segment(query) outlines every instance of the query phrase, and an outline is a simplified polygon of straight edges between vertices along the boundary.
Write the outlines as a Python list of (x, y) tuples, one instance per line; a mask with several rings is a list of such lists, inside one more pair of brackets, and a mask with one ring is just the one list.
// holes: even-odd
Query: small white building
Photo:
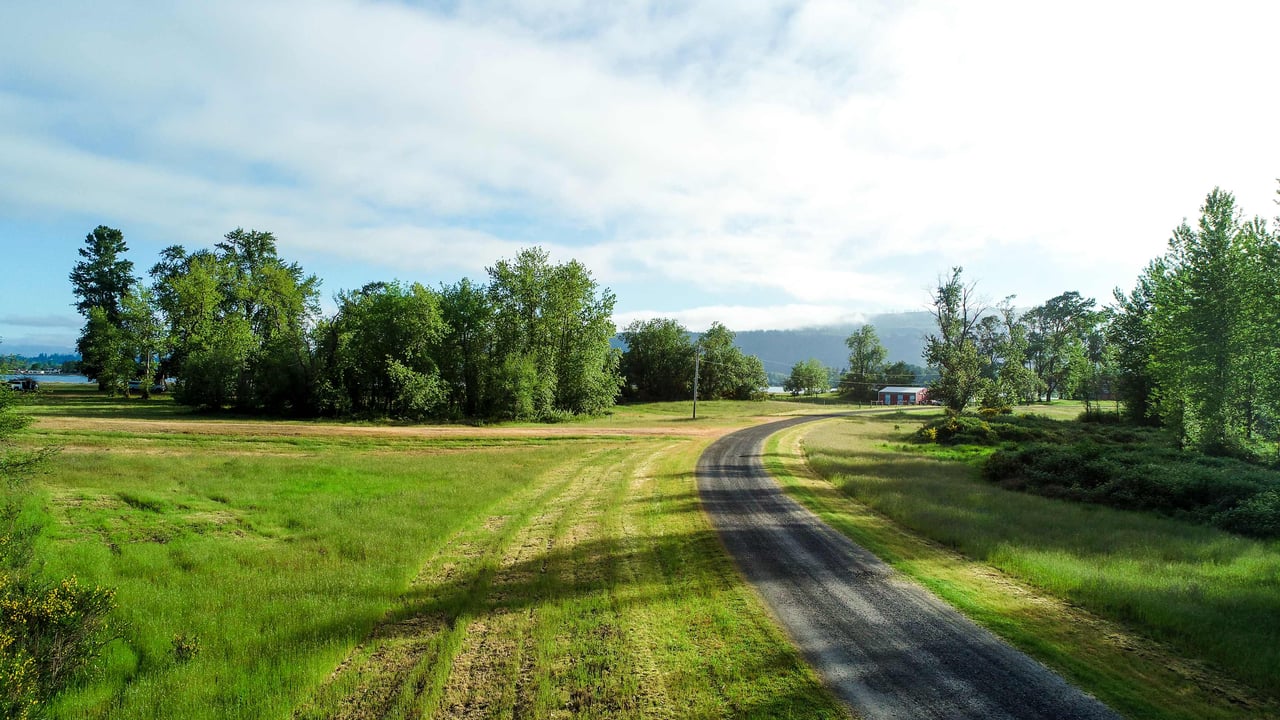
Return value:
[(887, 405), (910, 405), (923, 404), (928, 401), (926, 387), (887, 386), (879, 390), (877, 398), (878, 404)]

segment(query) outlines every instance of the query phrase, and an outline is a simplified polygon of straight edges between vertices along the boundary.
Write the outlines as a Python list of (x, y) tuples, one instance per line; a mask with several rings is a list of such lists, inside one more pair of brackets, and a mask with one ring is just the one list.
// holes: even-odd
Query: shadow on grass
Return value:
[[(715, 703), (736, 717), (844, 717), (805, 669), (798, 656), (777, 636), (764, 645), (751, 615), (741, 624), (724, 602), (731, 597), (741, 601), (742, 583), (725, 556), (716, 533), (706, 530), (625, 539), (597, 538), (569, 546), (557, 546), (509, 564), (490, 554), (440, 580), (415, 585), (401, 597), (401, 605), (366, 637), (352, 637), (352, 631), (367, 624), (367, 618), (353, 616), (312, 628), (289, 642), (317, 648), (333, 644), (405, 639), (424, 632), (438, 638), (457, 633), (472, 621), (493, 627), (489, 618), (514, 617), (537, 623), (535, 609), (568, 613), (574, 620), (553, 630), (575, 671), (565, 678), (590, 686), (596, 676), (616, 682), (619, 676), (635, 675), (642, 683), (643, 668), (633, 666), (626, 648), (642, 640), (617, 631), (619, 622), (625, 627), (631, 610), (640, 610), (647, 619), (643, 636), (660, 644), (664, 637), (685, 638), (674, 645), (692, 641), (696, 646), (679, 657), (658, 657), (667, 679), (651, 679), (666, 688), (682, 688), (705, 704), (708, 688), (714, 688)], [(345, 688), (383, 687), (377, 705), (405, 704), (405, 694), (417, 699), (432, 691), (420, 677), (451, 673), (452, 652), (439, 652), (440, 644), (419, 640), (402, 652), (416, 653), (421, 657), (399, 659), (399, 666), (378, 668), (376, 657), (361, 662), (360, 677), (344, 679), (303, 704), (307, 712), (320, 711), (336, 701), (341, 707), (366, 698), (341, 698)], [(512, 640), (527, 645), (518, 655), (532, 653), (530, 630), (519, 629)], [(609, 704), (631, 699), (589, 696), (585, 701)], [(506, 660), (482, 657), (479, 662), (502, 667)], [(517, 670), (523, 679), (532, 670), (527, 665)]]
[(98, 391), (95, 386), (75, 387), (58, 388), (42, 393), (31, 401), (28, 407), (35, 414), (42, 416), (86, 417), (90, 418), (107, 417), (126, 419), (193, 419), (203, 417), (190, 408), (176, 403), (170, 395), (157, 395), (150, 399), (134, 396), (127, 398)]

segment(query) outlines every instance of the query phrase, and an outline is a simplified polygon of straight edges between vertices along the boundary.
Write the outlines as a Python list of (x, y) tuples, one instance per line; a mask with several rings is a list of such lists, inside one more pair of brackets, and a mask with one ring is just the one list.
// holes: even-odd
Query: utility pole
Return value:
[(699, 370), (700, 354), (700, 343), (694, 345), (695, 355), (695, 375), (693, 385), (693, 410), (692, 419), (696, 420), (697, 403), (698, 397)]

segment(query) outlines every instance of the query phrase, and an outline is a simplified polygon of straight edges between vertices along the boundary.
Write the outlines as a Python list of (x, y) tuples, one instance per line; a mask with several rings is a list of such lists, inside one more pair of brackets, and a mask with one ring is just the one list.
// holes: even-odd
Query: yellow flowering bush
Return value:
[(115, 605), (114, 592), (107, 588), (82, 586), (73, 576), (54, 584), (43, 584), (33, 581), (19, 581), (6, 573), (0, 576), (0, 709), (4, 717), (26, 717), (45, 699), (54, 694), (85, 669), (101, 647), (109, 640), (108, 617)]
[(109, 640), (108, 617), (115, 605), (114, 592), (106, 588), (82, 586), (74, 576), (52, 582), (40, 577), (34, 562), (35, 538), (42, 527), (33, 519), (30, 477), (56, 449), (49, 448), (31, 451), (15, 450), (8, 440), (30, 420), (16, 412), (14, 394), (0, 391), (0, 718), (29, 718), (40, 714), (41, 704), (86, 670), (102, 646)]

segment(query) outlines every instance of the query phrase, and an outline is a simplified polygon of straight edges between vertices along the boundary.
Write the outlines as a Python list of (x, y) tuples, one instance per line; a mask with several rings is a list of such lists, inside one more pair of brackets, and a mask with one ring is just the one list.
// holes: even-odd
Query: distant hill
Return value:
[[(745, 353), (758, 356), (770, 372), (789, 372), (792, 365), (809, 358), (816, 358), (826, 366), (836, 369), (847, 368), (848, 350), (844, 340), (861, 325), (847, 324), (807, 329), (751, 331), (736, 332), (736, 343)], [(928, 311), (875, 315), (868, 322), (873, 326), (887, 350), (889, 362), (903, 361), (916, 365), (923, 365), (922, 354), (925, 335), (935, 330), (933, 317)]]
[[(816, 358), (829, 368), (839, 370), (847, 368), (848, 350), (844, 340), (861, 325), (855, 323), (822, 327), (785, 330), (735, 331), (737, 345), (747, 354), (759, 357), (769, 373), (787, 375), (796, 362)], [(874, 315), (868, 320), (876, 329), (882, 343), (888, 351), (888, 362), (904, 361), (913, 365), (923, 365), (922, 354), (925, 335), (935, 330), (934, 318), (928, 311)], [(625, 345), (615, 338), (613, 346), (625, 350)]]

